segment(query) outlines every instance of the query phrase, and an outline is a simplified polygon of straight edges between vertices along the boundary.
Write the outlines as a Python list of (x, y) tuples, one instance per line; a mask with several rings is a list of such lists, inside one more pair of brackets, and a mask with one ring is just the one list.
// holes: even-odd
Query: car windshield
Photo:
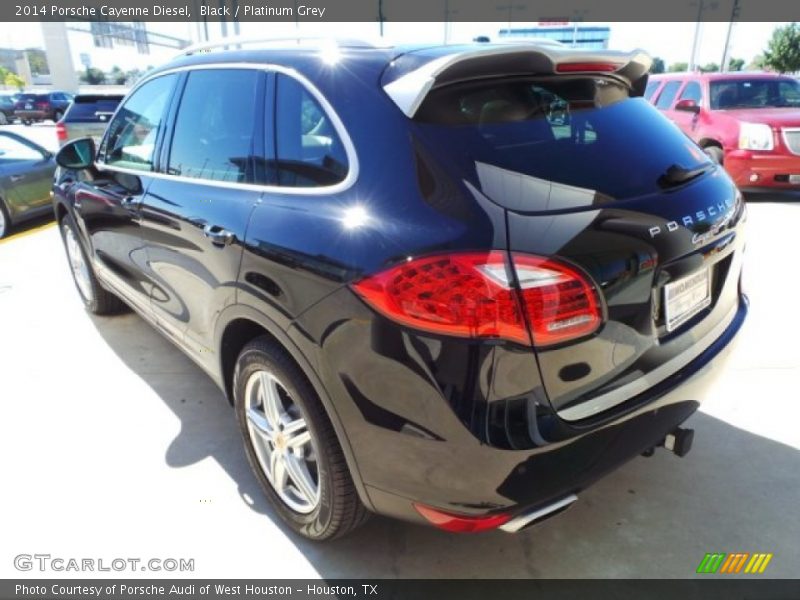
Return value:
[[(527, 189), (528, 203), (536, 203), (535, 197), (556, 193), (567, 194), (577, 203), (595, 204), (658, 192), (659, 183), (670, 169), (693, 173), (709, 163), (701, 150), (643, 98), (630, 98), (626, 87), (611, 78), (550, 77), (532, 80), (481, 81), (450, 86), (433, 91), (419, 109), (420, 133), (445, 156), (490, 196), (507, 196), (511, 189)], [(551, 190), (539, 193), (531, 190)]]
[(712, 81), (710, 85), (710, 103), (711, 109), (723, 110), (728, 109), (749, 108), (800, 107), (800, 82), (792, 79), (754, 79), (736, 79)]

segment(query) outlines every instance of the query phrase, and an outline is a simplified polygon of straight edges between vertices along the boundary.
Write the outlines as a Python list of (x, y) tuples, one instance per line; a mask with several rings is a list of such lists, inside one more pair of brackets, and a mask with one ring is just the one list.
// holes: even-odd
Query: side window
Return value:
[(165, 114), (177, 76), (173, 74), (156, 78), (146, 83), (136, 90), (125, 102), (109, 126), (99, 154), (108, 166), (115, 166), (145, 171), (153, 171), (153, 160), (158, 133), (163, 127)]
[(291, 187), (313, 187), (334, 185), (344, 180), (348, 171), (348, 161), (343, 144), (330, 119), (318, 102), (299, 82), (288, 76), (278, 74), (276, 78), (276, 164), (279, 185)]
[(656, 108), (663, 110), (670, 108), (672, 105), (678, 90), (681, 85), (682, 81), (670, 81), (665, 84), (661, 93), (655, 103)]
[(681, 93), (679, 100), (689, 99), (695, 101), (698, 105), (701, 104), (701, 100), (702, 96), (701, 88), (699, 83), (694, 81), (689, 81)]
[(253, 141), (258, 83), (261, 72), (253, 69), (209, 69), (193, 71), (189, 73), (177, 115), (168, 164), (168, 173), (185, 177), (233, 182), (252, 182)]
[(644, 94), (645, 99), (649, 101), (651, 100), (654, 94), (660, 86), (660, 81), (652, 81), (647, 84)]

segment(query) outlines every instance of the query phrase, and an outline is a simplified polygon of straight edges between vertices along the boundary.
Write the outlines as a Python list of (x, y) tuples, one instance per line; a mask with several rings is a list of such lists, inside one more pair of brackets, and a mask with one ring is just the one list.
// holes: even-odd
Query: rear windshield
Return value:
[(717, 80), (710, 83), (710, 105), (712, 109), (762, 108), (785, 107), (800, 107), (800, 83), (792, 79), (755, 79), (746, 79)]
[(22, 94), (18, 97), (18, 101), (28, 101), (47, 100), (47, 96), (43, 94), (34, 94), (28, 93), (26, 94)]
[(107, 122), (113, 114), (122, 99), (122, 96), (94, 96), (78, 95), (74, 100), (65, 117), (65, 121), (70, 122)]
[(517, 205), (517, 201), (499, 196), (528, 193), (532, 205), (543, 200), (549, 208), (560, 208), (551, 202), (556, 189), (572, 206), (628, 198), (659, 191), (659, 181), (672, 166), (689, 170), (708, 165), (708, 159), (696, 145), (643, 98), (631, 98), (623, 85), (610, 78), (550, 78), (481, 82), (449, 86), (432, 92), (420, 108), (417, 117), (420, 133), (441, 156), (456, 161), (460, 172), (472, 177), (484, 193), (502, 204)]

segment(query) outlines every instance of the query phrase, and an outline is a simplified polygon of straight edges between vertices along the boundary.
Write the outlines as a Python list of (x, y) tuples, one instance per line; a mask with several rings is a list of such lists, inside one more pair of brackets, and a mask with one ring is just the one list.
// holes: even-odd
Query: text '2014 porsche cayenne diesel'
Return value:
[(97, 149), (90, 138), (70, 142), (57, 155), (61, 169), (53, 200), (78, 292), (89, 311), (103, 315), (130, 305), (204, 369), (233, 403), (248, 459), (275, 511), (296, 531), (312, 539), (328, 539), (351, 530), (373, 512), (455, 531), (520, 530), (570, 506), (582, 489), (628, 460), (661, 445), (681, 456), (691, 447), (692, 431), (679, 426), (696, 410), (717, 375), (748, 310), (740, 285), (746, 207), (728, 175), (642, 97), (651, 60), (643, 53), (579, 52), (551, 43), (428, 47), (383, 47), (349, 43), (191, 51), (147, 75), (122, 101)]

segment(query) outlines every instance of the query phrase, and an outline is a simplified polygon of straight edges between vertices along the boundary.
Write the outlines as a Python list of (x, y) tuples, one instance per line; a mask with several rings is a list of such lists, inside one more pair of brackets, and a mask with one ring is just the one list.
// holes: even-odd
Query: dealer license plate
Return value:
[(666, 323), (666, 328), (669, 333), (679, 327), (711, 304), (710, 269), (706, 268), (688, 276), (666, 285), (664, 289), (664, 299)]
[(790, 174), (789, 177), (789, 183), (794, 184), (800, 184), (800, 174)]
[(33, 105), (31, 104), (25, 104), (25, 109), (27, 110), (31, 110), (33, 107)]

